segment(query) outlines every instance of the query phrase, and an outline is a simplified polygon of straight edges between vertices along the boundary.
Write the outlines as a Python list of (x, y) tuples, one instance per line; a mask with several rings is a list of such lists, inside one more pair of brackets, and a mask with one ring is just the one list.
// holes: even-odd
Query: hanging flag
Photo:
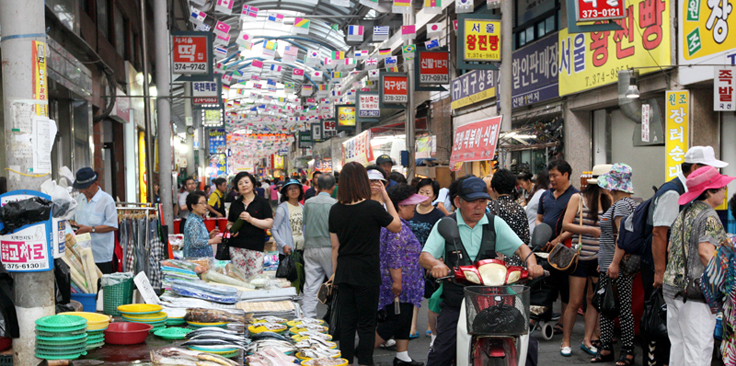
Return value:
[(392, 67), (388, 67), (387, 70), (389, 72), (395, 73), (399, 72), (399, 70), (398, 66), (394, 66)]
[(284, 15), (277, 13), (269, 13), (269, 15), (267, 19), (268, 21), (282, 23), (284, 19)]
[(343, 78), (343, 73), (341, 72), (333, 72), (332, 75), (332, 79), (339, 79)]
[(287, 45), (284, 50), (282, 57), (282, 62), (292, 63), (296, 62), (298, 52), (298, 48), (295, 46)]
[(270, 64), (270, 71), (276, 73), (280, 73), (282, 71), (282, 67), (279, 65), (272, 64), (271, 66)]
[(342, 63), (340, 65), (344, 67), (342, 68), (349, 69), (354, 68), (357, 66), (357, 62), (356, 60), (351, 58), (346, 58), (348, 59), (344, 59)]
[(334, 31), (338, 31), (339, 29), (339, 24), (330, 24), (330, 28)]
[(313, 89), (312, 85), (308, 84), (303, 84), (301, 88), (301, 96), (303, 97), (310, 96), (312, 93)]
[(310, 24), (310, 20), (302, 18), (296, 17), (294, 22), (293, 29), (293, 33), (298, 34), (308, 34), (309, 32)]
[(351, 4), (350, 0), (330, 0), (330, 4), (332, 5), (344, 7), (350, 7), (351, 5)]
[(406, 60), (412, 60), (414, 57), (416, 46), (413, 44), (409, 45), (407, 45), (402, 47), (402, 53), (405, 61)]
[(251, 76), (251, 80), (256, 81), (260, 80), (260, 76), (256, 74), (252, 74)]
[[(284, 86), (285, 92), (293, 92), (295, 88), (295, 84), (293, 83), (284, 83)], [(281, 101), (281, 97), (279, 100)]]
[(231, 26), (223, 22), (219, 21), (218, 21), (215, 26), (214, 32), (215, 34), (224, 36), (228, 34), (231, 28)]
[(259, 60), (253, 60), (251, 64), (251, 66), (255, 68), (262, 69), (263, 65), (263, 61)]
[(310, 49), (307, 53), (306, 60), (305, 58), (305, 63), (311, 66), (315, 66), (320, 63), (319, 56), (319, 51), (317, 50)]
[(295, 80), (303, 80), (304, 73), (304, 69), (294, 68), (292, 78)]
[(443, 31), (444, 27), (442, 22), (438, 23), (428, 23), (426, 27), (427, 33), (429, 37), (431, 37), (437, 35), (437, 36), (441, 35), (442, 31)]
[(272, 79), (268, 79), (267, 81), (267, 85), (270, 86), (276, 87), (275, 86), (277, 85), (275, 80)]
[(397, 66), (397, 56), (390, 56), (385, 58), (385, 65), (386, 67), (393, 66)]
[(368, 73), (368, 79), (371, 80), (379, 80), (380, 74), (379, 70), (375, 70), (375, 69), (373, 70), (369, 70)]
[(311, 73), (311, 78), (313, 82), (322, 82), (323, 80), (323, 74), (321, 71), (315, 70), (315, 71)]
[(367, 58), (369, 53), (368, 50), (355, 50), (353, 53), (353, 57), (356, 59), (365, 59)]
[(424, 7), (425, 13), (430, 14), (438, 14), (442, 13), (442, 7), (441, 0), (424, 0)]
[(227, 74), (227, 73), (222, 75), (222, 83), (226, 85), (230, 85), (232, 81), (232, 74)]
[(200, 10), (193, 7), (191, 7), (191, 14), (190, 21), (191, 21), (195, 24), (202, 24), (205, 20), (207, 18), (207, 14), (204, 12)]
[(350, 41), (363, 41), (363, 33), (364, 27), (359, 25), (349, 25), (348, 28), (347, 40)]
[(211, 30), (211, 26), (207, 24), (203, 23), (199, 24), (197, 24), (195, 28), (196, 31), (208, 32)]
[(455, 0), (455, 12), (459, 14), (462, 13), (472, 13), (474, 10), (474, 4), (473, 0)]
[(219, 58), (224, 58), (227, 56), (228, 52), (228, 51), (227, 47), (218, 46), (214, 48), (216, 49), (215, 50), (214, 54), (216, 58), (221, 59)]
[(416, 29), (415, 25), (404, 25), (401, 30), (402, 32), (402, 39), (405, 40), (412, 40), (415, 38), (416, 34)]
[(243, 6), (240, 18), (245, 21), (251, 21), (256, 20), (259, 9), (256, 7), (248, 5), (243, 5)]
[(385, 58), (391, 55), (391, 50), (390, 48), (387, 48), (383, 49), (379, 49), (378, 56), (380, 58)]
[(214, 42), (215, 45), (221, 45), (226, 47), (230, 44), (229, 43), (231, 36), (228, 34), (224, 34), (226, 35), (216, 35)]
[(253, 48), (252, 47), (252, 36), (244, 32), (241, 32), (238, 36), (236, 40), (236, 43), (242, 47), (249, 49)]
[(378, 10), (378, 0), (360, 0), (359, 2), (360, 4), (368, 7), (375, 10)]
[(318, 85), (318, 94), (326, 94), (328, 92), (327, 85), (323, 84), (319, 84), (321, 85)]
[(277, 48), (277, 42), (272, 40), (264, 40), (263, 43), (263, 54), (268, 56), (273, 57)]
[(340, 97), (341, 93), (339, 90), (335, 90), (331, 91), (331, 95), (333, 98), (337, 98)]
[(405, 14), (413, 11), (412, 4), (412, 0), (393, 0), (392, 12), (395, 13)]
[(234, 0), (217, 0), (216, 6), (215, 7), (215, 11), (228, 15), (231, 15), (234, 2)]
[(340, 60), (345, 58), (345, 56), (344, 52), (338, 51), (334, 51), (330, 54), (332, 55), (332, 60)]
[(425, 43), (425, 47), (428, 51), (429, 50), (440, 47), (439, 40), (440, 39), (431, 39), (433, 40), (426, 41)]
[(254, 83), (253, 85), (255, 89), (259, 89), (260, 90), (262, 88), (262, 84), (258, 83)]
[(376, 58), (370, 58), (366, 60), (365, 61), (365, 67), (367, 70), (374, 69), (377, 67), (378, 63), (378, 59)]
[(390, 26), (374, 26), (373, 36), (373, 40), (374, 42), (383, 41), (387, 40), (389, 37)]

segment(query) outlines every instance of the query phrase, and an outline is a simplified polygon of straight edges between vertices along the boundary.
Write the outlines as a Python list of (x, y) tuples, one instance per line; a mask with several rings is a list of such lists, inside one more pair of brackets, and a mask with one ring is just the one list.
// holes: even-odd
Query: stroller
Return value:
[[(549, 341), (554, 335), (554, 323), (552, 317), (552, 306), (556, 298), (556, 292), (550, 278), (546, 277), (542, 277), (530, 281), (526, 284), (531, 288), (530, 299), (530, 318), (535, 321), (534, 325), (530, 325), (530, 334), (540, 329), (542, 338)], [(531, 248), (541, 248), (552, 238), (553, 232), (551, 227), (545, 223), (541, 223), (535, 227), (531, 240)], [(545, 270), (550, 271), (552, 268), (547, 261), (548, 253), (542, 252), (535, 252), (537, 263), (542, 266)]]

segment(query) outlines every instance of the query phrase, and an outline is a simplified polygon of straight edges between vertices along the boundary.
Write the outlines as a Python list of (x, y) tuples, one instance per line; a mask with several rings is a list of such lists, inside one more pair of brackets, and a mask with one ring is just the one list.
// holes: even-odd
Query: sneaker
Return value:
[(396, 345), (396, 341), (393, 339), (389, 339), (384, 343), (379, 346), (382, 348), (388, 348), (395, 347)]

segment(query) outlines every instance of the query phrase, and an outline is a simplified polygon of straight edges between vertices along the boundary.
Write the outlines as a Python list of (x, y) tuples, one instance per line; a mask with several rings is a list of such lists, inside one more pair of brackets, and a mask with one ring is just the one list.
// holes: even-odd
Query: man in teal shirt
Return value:
[[(484, 227), (490, 224), (486, 211), (487, 202), (490, 198), (487, 192), (487, 186), (480, 178), (469, 176), (452, 183), (450, 190), (453, 204), (458, 210), (454, 213), (463, 245), (469, 257), (466, 261), (468, 265), (478, 260), (493, 258), (487, 253), (479, 254), (483, 240)], [(462, 299), (462, 288), (457, 294), (457, 285), (447, 282), (444, 286), (442, 310), (437, 320), (438, 335), (429, 353), (427, 366), (450, 366), (456, 355), (456, 331)], [(534, 256), (529, 256), (531, 251), (501, 218), (494, 216), (493, 229), (495, 233), (495, 251), (506, 256), (517, 255), (526, 261), (530, 277), (535, 278), (543, 275), (543, 268), (536, 263)], [(433, 277), (440, 278), (447, 276), (451, 270), (440, 258), (447, 256), (446, 240), (438, 232), (438, 222), (431, 231), (419, 260), (420, 265), (431, 272)]]

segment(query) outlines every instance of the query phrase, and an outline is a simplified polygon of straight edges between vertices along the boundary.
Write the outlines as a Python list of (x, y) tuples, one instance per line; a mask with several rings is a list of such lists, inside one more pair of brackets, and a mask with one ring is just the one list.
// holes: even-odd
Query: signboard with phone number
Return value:
[[(53, 269), (53, 240), (51, 215), (46, 219), (29, 225), (25, 225), (18, 230), (0, 236), (0, 258), (6, 270), (10, 272), (28, 272), (47, 271)], [(8, 203), (27, 199), (36, 196), (49, 200), (49, 196), (37, 191), (21, 190), (6, 193), (0, 196), (0, 205), (4, 206)], [(0, 230), (5, 226), (0, 222)]]
[(620, 19), (626, 17), (625, 0), (576, 0), (576, 19), (578, 22), (587, 21), (594, 21), (616, 19)]

